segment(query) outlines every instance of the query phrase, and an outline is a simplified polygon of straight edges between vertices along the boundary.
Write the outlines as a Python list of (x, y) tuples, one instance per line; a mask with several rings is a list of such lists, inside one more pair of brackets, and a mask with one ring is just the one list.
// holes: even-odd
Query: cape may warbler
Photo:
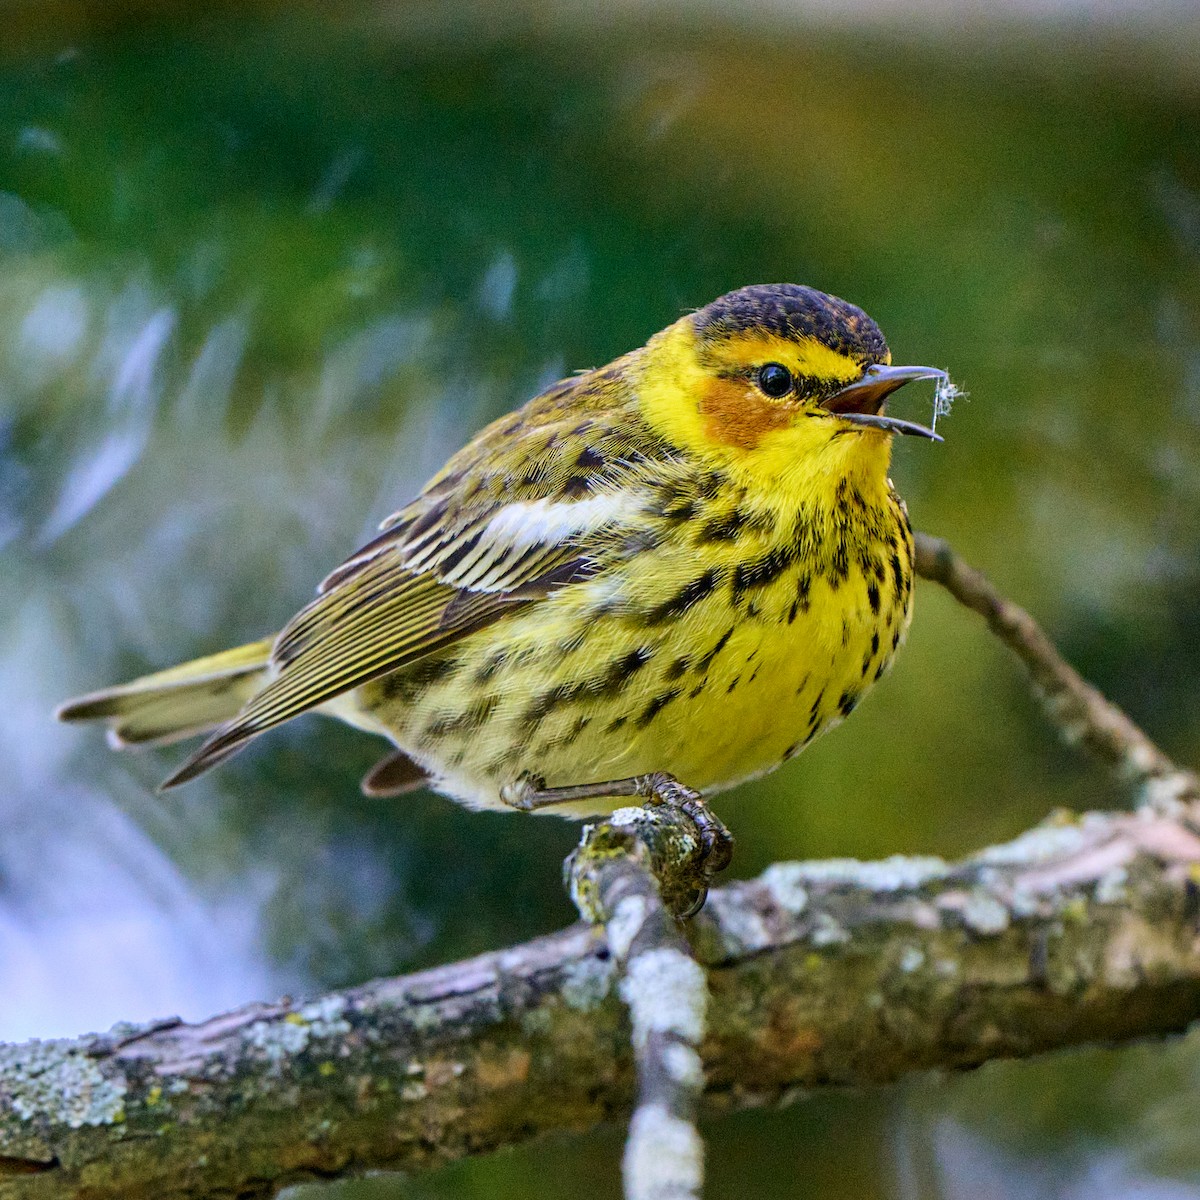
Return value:
[(924, 426), (882, 415), (887, 395), (910, 380), (947, 377), (931, 367), (894, 367), (881, 330), (860, 308), (805, 286), (779, 285), (740, 288), (676, 322), (612, 364), (560, 382), (483, 430), (364, 546), (321, 582), (316, 598), (275, 636), (69, 702), (58, 713), (64, 720), (106, 719), (114, 746), (160, 743), (203, 732), (209, 738), (163, 785), (181, 784), (227, 758), (262, 732), (313, 709), (390, 739), (396, 748), (362, 782), (368, 794), (398, 794), (426, 783), (469, 806), (539, 808), (575, 815), (610, 812), (624, 796), (688, 803), (776, 767), (846, 715), (888, 667), (907, 630), (912, 608), (913, 544), (905, 508), (887, 476), (893, 433), (937, 436)]

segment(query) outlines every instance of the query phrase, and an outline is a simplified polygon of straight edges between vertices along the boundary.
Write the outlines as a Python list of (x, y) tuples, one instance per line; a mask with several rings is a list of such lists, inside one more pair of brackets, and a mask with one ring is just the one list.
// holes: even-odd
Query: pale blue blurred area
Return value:
[[(195, 1019), (237, 1003), (347, 984), (518, 941), (571, 920), (558, 870), (578, 831), (559, 821), (463, 812), (436, 796), (364, 802), (356, 781), (383, 748), (367, 736), (307, 717), (181, 793), (153, 791), (183, 748), (116, 756), (97, 730), (57, 726), (52, 709), (67, 696), (269, 633), (478, 427), (559, 377), (623, 353), (686, 309), (746, 282), (794, 279), (846, 295), (880, 320), (898, 359), (943, 365), (970, 394), (944, 423), (945, 446), (899, 446), (894, 474), (919, 526), (944, 534), (1038, 615), (1079, 666), (1185, 762), (1200, 762), (1200, 25), (1192, 5), (1061, 3), (756, 5), (733, 14), (714, 5), (225, 7), (39, 10), (10, 0), (0, 58), (0, 684), (0, 1037), (52, 1036), (175, 1013)], [(728, 1119), (709, 1127), (710, 1196), (810, 1197), (1200, 1197), (1194, 1126), (1200, 1057), (1191, 1038), (1160, 1046), (1069, 1055)], [(953, 602), (922, 586), (912, 638), (895, 671), (847, 724), (783, 771), (718, 802), (738, 837), (737, 875), (784, 857), (956, 853), (1013, 835), (1053, 809), (1123, 803), (1101, 774), (1055, 744), (1009, 657)], [(428, 1178), (327, 1188), (353, 1196), (617, 1195), (620, 1133), (614, 1130), (461, 1165)], [(921, 415), (929, 396), (912, 394), (901, 415)]]
[(1025, 1200), (1190, 1200), (1197, 1195), (1197, 1187), (1148, 1173), (1125, 1153), (1085, 1151), (1074, 1155), (1006, 1153), (975, 1130), (945, 1118), (930, 1130), (921, 1130), (916, 1147), (902, 1142), (897, 1146), (898, 1174), (896, 1193), (903, 1200), (919, 1200), (932, 1194), (951, 1200), (978, 1200), (982, 1198), (1018, 1196)]

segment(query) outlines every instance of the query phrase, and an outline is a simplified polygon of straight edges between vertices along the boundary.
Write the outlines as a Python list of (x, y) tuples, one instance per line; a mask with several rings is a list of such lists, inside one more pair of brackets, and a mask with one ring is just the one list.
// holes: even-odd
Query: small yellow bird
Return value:
[(743, 287), (680, 319), (616, 362), (558, 383), (479, 433), (370, 541), (321, 582), (316, 598), (275, 636), (68, 702), (57, 713), (65, 721), (105, 719), (115, 747), (161, 743), (204, 732), (210, 737), (163, 785), (179, 785), (227, 758), (268, 729), (312, 709), (389, 738), (396, 748), (362, 780), (368, 795), (395, 795), (426, 784), (473, 808), (549, 809), (572, 816), (609, 812), (627, 796), (677, 803), (701, 813), (699, 798), (773, 769), (845, 717), (888, 668), (912, 617), (913, 542), (906, 508), (887, 477), (893, 433), (939, 439), (930, 428), (883, 415), (886, 396), (911, 379), (949, 380), (936, 368), (894, 366), (879, 327), (859, 307), (807, 287), (784, 284)]

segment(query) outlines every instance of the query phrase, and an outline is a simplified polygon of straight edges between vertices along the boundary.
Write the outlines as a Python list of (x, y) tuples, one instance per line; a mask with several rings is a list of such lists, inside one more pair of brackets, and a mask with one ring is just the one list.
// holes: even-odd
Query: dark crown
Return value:
[(760, 330), (793, 340), (811, 338), (865, 365), (888, 360), (888, 348), (882, 333), (873, 320), (857, 306), (809, 287), (791, 284), (750, 285), (725, 294), (694, 314), (695, 327), (701, 338), (707, 341), (742, 332)]

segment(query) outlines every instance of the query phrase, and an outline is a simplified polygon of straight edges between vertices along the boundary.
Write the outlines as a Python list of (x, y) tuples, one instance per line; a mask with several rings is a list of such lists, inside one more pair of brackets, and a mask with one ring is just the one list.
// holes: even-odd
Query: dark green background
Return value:
[[(465, 812), (427, 793), (392, 803), (362, 801), (356, 780), (381, 749), (372, 739), (316, 718), (298, 721), (183, 793), (153, 794), (178, 752), (110, 756), (98, 731), (55, 727), (48, 714), (64, 696), (271, 631), (307, 599), (314, 584), (479, 426), (563, 373), (608, 361), (691, 307), (745, 282), (805, 281), (863, 304), (886, 330), (897, 360), (943, 365), (970, 394), (945, 424), (946, 445), (899, 444), (894, 475), (918, 526), (943, 535), (1039, 616), (1077, 664), (1183, 761), (1200, 757), (1200, 61), (1170, 28), (1114, 35), (1048, 22), (979, 29), (821, 26), (751, 14), (734, 23), (702, 8), (601, 21), (573, 9), (362, 7), (107, 10), (0, 5), (0, 418), (0, 756), (6, 764), (0, 856), (0, 1037), (55, 1035), (173, 1011), (195, 1018), (228, 1003), (350, 983), (517, 941), (569, 921), (558, 869), (577, 832), (564, 822)], [(1194, 1113), (1200, 1094), (1200, 1052), (1187, 1038), (1171, 1045), (1078, 1054), (736, 1117), (707, 1129), (712, 1197), (819, 1197), (1059, 1197), (1200, 1196)], [(922, 585), (910, 643), (893, 673), (848, 724), (779, 773), (718, 803), (738, 837), (737, 875), (783, 857), (964, 852), (1016, 833), (1054, 808), (1121, 804), (1104, 777), (1052, 740), (1010, 659), (962, 609)], [(413, 1179), (346, 1186), (345, 1196), (617, 1196), (618, 1130)], [(919, 418), (929, 398), (910, 388), (897, 411)]]

